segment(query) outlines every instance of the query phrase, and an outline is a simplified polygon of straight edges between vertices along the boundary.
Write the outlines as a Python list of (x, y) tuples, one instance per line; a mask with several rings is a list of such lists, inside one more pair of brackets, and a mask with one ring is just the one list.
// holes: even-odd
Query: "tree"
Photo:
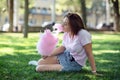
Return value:
[(13, 32), (13, 11), (14, 3), (13, 5), (14, 0), (8, 0), (8, 6), (9, 10), (8, 8), (9, 14), (9, 24), (10, 24), (9, 28), (9, 32)]
[(24, 25), (23, 30), (24, 38), (27, 38), (28, 36), (28, 21), (29, 11), (28, 4), (29, 6), (28, 0), (25, 0), (25, 6), (24, 19)]
[(1, 0), (0, 3), (1, 1), (0, 8), (0, 27), (1, 25), (0, 29), (3, 25), (4, 23), (4, 19), (3, 21), (5, 14), (6, 16), (6, 8), (7, 8), (6, 4), (6, 0)]
[(86, 0), (80, 0), (81, 5), (82, 17), (85, 24), (85, 27), (87, 22), (86, 15)]
[(120, 31), (120, 22), (119, 9), (119, 1), (117, 0), (111, 0), (112, 4), (113, 4), (114, 14), (114, 25), (115, 31)]

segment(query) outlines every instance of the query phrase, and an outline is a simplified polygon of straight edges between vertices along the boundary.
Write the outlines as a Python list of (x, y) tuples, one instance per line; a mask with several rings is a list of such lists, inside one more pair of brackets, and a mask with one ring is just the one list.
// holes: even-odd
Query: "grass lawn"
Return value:
[[(30, 33), (28, 38), (27, 39), (23, 38), (23, 34), (19, 33), (0, 33), (0, 80), (120, 80), (120, 33), (105, 33), (91, 32), (92, 36), (93, 49), (93, 53), (95, 57), (97, 68), (98, 72), (103, 74), (103, 76), (101, 77), (95, 76), (91, 74), (90, 67), (88, 62), (88, 60), (86, 65), (81, 72), (39, 72), (41, 73), (35, 72), (35, 66), (29, 65), (28, 64), (29, 61), (32, 60), (37, 60), (41, 57), (40, 56), (37, 52), (36, 48), (36, 44), (38, 40), (39, 36), (39, 33)], [(62, 44), (61, 43), (61, 38), (60, 36), (60, 41), (58, 45)], [(63, 34), (59, 35), (62, 36), (62, 35)]]

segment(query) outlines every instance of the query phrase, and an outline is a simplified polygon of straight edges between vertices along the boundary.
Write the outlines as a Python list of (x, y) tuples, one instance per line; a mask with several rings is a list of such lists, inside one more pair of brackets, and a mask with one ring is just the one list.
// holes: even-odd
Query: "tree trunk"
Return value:
[(119, 24), (120, 20), (119, 16), (120, 18), (119, 13), (119, 4), (118, 0), (112, 0), (114, 11), (114, 19), (115, 23), (114, 21), (114, 27), (115, 31), (120, 31), (120, 22)]
[(24, 19), (24, 23), (23, 30), (24, 38), (27, 38), (28, 36), (28, 19), (29, 11), (28, 4), (29, 6), (28, 0), (25, 0), (25, 8)]
[(9, 28), (9, 32), (13, 32), (13, 11), (14, 3), (13, 5), (14, 0), (8, 0), (8, 6), (9, 10), (8, 8), (9, 14), (9, 25), (10, 23)]
[(85, 27), (87, 22), (86, 15), (86, 2), (85, 1), (87, 0), (80, 0), (81, 5), (82, 17), (85, 25)]
[(99, 25), (98, 24), (99, 16), (98, 9), (96, 7), (95, 14), (95, 26)]

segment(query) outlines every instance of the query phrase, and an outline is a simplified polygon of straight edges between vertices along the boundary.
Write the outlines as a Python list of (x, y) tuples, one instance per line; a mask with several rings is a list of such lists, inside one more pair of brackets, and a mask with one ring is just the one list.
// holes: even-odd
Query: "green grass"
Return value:
[[(90, 71), (91, 70), (89, 65), (88, 60), (86, 65), (81, 72), (39, 72), (41, 73), (35, 72), (35, 66), (28, 65), (28, 62), (31, 60), (37, 60), (41, 57), (40, 56), (37, 52), (36, 48), (36, 44), (38, 40), (39, 36), (39, 33), (31, 33), (29, 34), (29, 38), (25, 39), (21, 33), (0, 33), (0, 80), (120, 80), (120, 40), (120, 33), (99, 33), (91, 32), (92, 35), (93, 51), (95, 58), (98, 72), (103, 74), (103, 77), (100, 77), (92, 75)], [(60, 41), (58, 45), (62, 44), (61, 43), (61, 38), (60, 36)], [(59, 35), (62, 36), (62, 35), (63, 34)]]

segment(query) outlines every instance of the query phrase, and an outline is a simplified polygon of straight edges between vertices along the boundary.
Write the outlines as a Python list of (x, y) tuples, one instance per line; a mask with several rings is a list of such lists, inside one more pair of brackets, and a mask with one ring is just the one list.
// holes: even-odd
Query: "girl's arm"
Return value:
[(53, 50), (51, 54), (49, 55), (51, 56), (55, 56), (61, 53), (65, 50), (65, 47), (63, 46), (61, 46)]
[(93, 73), (96, 73), (96, 67), (94, 57), (92, 53), (92, 44), (90, 43), (88, 44), (84, 46), (83, 46), (87, 54), (89, 62), (90, 62), (90, 65)]

